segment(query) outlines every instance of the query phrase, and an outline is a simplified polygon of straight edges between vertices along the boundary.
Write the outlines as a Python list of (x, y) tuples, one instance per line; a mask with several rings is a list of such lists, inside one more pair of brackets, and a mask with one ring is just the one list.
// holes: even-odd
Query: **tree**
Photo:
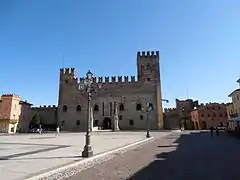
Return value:
[(38, 111), (33, 117), (31, 123), (31, 124), (35, 125), (39, 125), (41, 123), (42, 119), (41, 115), (40, 115)]

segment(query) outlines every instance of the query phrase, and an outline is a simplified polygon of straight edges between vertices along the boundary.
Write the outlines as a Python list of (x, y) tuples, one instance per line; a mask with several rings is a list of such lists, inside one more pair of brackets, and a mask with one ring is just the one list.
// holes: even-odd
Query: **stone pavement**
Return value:
[(170, 135), (124, 153), (116, 156), (110, 160), (95, 166), (67, 179), (68, 180), (149, 180), (209, 180), (240, 180), (239, 170), (240, 156), (239, 157), (240, 147), (240, 140), (232, 137), (222, 132), (219, 137), (215, 136), (211, 138), (209, 132), (186, 132), (174, 133)]
[[(76, 162), (80, 161), (82, 159), (80, 155), (83, 149), (85, 142), (85, 133), (63, 133), (56, 137), (53, 133), (51, 134), (45, 134), (41, 135), (37, 134), (9, 135), (5, 136), (1, 134), (0, 139), (0, 179), (9, 180), (19, 180), (35, 176), (42, 173), (47, 172), (56, 168)], [(145, 137), (146, 133), (144, 132), (93, 132), (91, 142), (95, 155), (101, 153), (114, 149), (121, 147), (146, 139)], [(171, 132), (152, 132), (152, 135), (157, 138), (164, 136)]]

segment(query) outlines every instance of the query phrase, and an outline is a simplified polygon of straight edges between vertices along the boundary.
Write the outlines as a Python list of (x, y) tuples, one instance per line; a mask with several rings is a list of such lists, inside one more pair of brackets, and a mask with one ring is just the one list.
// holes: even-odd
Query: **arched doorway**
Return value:
[(199, 123), (195, 122), (195, 129), (198, 130), (199, 128), (198, 124)]
[(207, 125), (205, 121), (202, 121), (201, 124), (201, 129), (207, 129)]
[(194, 122), (192, 121), (190, 121), (190, 125), (189, 125), (191, 130), (195, 129), (194, 128)]
[(111, 119), (107, 117), (105, 119), (104, 117), (103, 124), (103, 129), (111, 129), (112, 127)]

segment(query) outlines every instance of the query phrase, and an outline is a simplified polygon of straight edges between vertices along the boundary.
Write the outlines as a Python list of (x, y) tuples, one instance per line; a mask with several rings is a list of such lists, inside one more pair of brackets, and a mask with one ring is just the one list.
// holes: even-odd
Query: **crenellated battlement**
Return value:
[(42, 106), (36, 107), (32, 107), (32, 109), (48, 109), (52, 108), (56, 109), (58, 107), (55, 105), (44, 105)]
[(20, 96), (15, 94), (4, 94), (0, 96), (3, 97), (9, 97), (20, 98)]
[(61, 68), (60, 70), (60, 74), (63, 75), (75, 75), (75, 68)]
[[(108, 83), (112, 84), (113, 83), (129, 83), (136, 82), (136, 77), (134, 76), (110, 76), (112, 77), (107, 76), (105, 77), (93, 77), (93, 83), (103, 83), (108, 84)], [(81, 77), (80, 79), (79, 77), (79, 83), (83, 83), (85, 78)]]
[(141, 51), (137, 52), (137, 58), (154, 58), (159, 57), (159, 51), (144, 51), (140, 52)]
[(177, 109), (175, 108), (164, 108), (164, 112), (167, 113), (173, 113), (177, 112)]

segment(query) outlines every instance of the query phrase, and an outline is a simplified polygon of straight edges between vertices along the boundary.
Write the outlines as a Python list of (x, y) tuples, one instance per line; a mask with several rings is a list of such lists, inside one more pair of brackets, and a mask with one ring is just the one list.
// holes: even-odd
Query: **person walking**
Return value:
[(216, 135), (219, 136), (219, 130), (217, 126), (216, 129)]
[(40, 123), (39, 128), (39, 134), (42, 135), (42, 125)]
[(60, 130), (59, 125), (56, 129), (56, 136), (57, 136), (61, 135), (59, 134)]
[(211, 125), (210, 130), (211, 135), (213, 138), (213, 131), (214, 129)]

